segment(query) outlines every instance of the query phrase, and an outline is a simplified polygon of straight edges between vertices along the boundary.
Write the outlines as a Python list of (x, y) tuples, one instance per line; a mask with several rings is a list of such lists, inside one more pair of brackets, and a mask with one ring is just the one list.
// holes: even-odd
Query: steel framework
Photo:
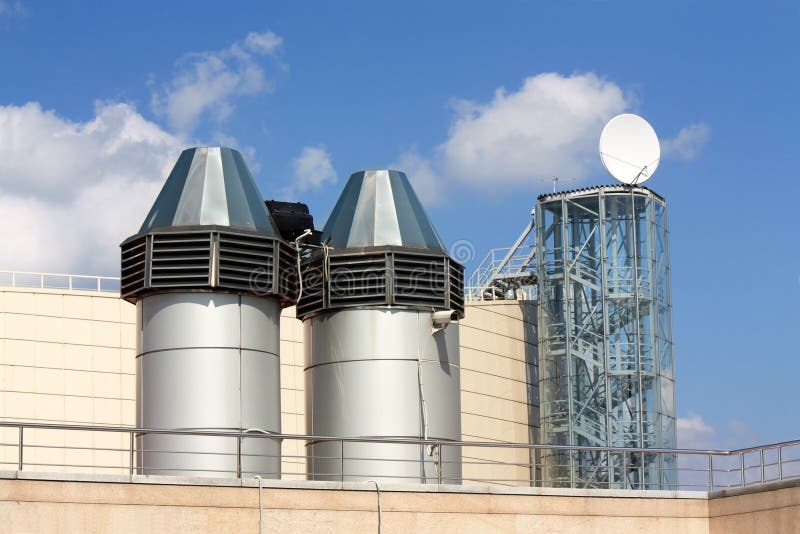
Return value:
[[(542, 442), (575, 446), (662, 448), (675, 448), (674, 382), (667, 211), (664, 199), (642, 187), (609, 186), (540, 196), (536, 214), (536, 253), (538, 268), (539, 359), (541, 403), (541, 432)], [(660, 489), (675, 486), (675, 460), (673, 456), (638, 453), (623, 456), (588, 450), (543, 451), (542, 481), (544, 486)]]
[(534, 234), (535, 210), (532, 210), (530, 220), (512, 247), (491, 249), (487, 255), (470, 277), (465, 294), (468, 300), (533, 300), (537, 281), (535, 272), (536, 268)]

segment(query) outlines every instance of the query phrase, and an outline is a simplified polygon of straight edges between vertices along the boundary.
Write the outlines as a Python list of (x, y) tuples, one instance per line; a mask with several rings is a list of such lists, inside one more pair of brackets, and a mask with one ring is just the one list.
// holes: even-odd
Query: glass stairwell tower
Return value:
[[(607, 186), (539, 196), (536, 213), (539, 310), (539, 360), (541, 403), (541, 434), (543, 443), (583, 446), (650, 448), (675, 448), (674, 382), (667, 211), (665, 199), (643, 187)], [(674, 456), (643, 452), (586, 451), (545, 451), (542, 456), (542, 482), (544, 486), (655, 489), (675, 489), (676, 483)]]

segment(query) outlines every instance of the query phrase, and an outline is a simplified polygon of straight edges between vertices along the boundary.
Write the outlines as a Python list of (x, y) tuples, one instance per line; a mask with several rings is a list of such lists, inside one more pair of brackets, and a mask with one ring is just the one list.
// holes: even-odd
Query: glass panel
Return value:
[[(572, 195), (540, 205), (537, 237), (540, 248), (540, 387), (542, 402), (542, 438), (544, 442), (579, 445), (638, 447), (658, 447), (674, 442), (671, 319), (669, 280), (668, 235), (665, 223), (666, 208), (648, 194), (600, 194)], [(588, 487), (647, 488), (658, 489), (663, 481), (676, 479), (664, 469), (674, 467), (674, 459), (655, 454), (576, 451), (559, 456), (560, 465), (550, 464), (547, 475), (554, 484)]]

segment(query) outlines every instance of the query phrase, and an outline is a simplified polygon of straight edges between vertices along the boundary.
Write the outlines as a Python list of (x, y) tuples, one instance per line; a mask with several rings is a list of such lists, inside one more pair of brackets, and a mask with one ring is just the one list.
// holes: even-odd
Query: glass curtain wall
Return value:
[[(541, 409), (541, 434), (543, 443), (583, 446), (654, 448), (675, 448), (674, 384), (667, 212), (664, 200), (645, 188), (611, 187), (583, 191), (559, 193), (540, 197), (536, 213), (539, 284), (539, 358)], [(542, 482), (544, 486), (655, 489), (676, 488), (674, 457), (670, 455), (585, 450), (569, 452), (545, 452), (542, 456)]]

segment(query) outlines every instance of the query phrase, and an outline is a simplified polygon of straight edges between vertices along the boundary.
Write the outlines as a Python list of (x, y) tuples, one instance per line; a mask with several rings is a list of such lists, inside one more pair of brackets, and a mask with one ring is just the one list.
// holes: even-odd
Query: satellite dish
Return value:
[(611, 119), (604, 128), (600, 137), (599, 148), (601, 160), (607, 171), (616, 179), (624, 184), (631, 185), (641, 184), (652, 176), (659, 164), (660, 158), (660, 147), (657, 135), (651, 125), (640, 116), (632, 114), (621, 114)]

